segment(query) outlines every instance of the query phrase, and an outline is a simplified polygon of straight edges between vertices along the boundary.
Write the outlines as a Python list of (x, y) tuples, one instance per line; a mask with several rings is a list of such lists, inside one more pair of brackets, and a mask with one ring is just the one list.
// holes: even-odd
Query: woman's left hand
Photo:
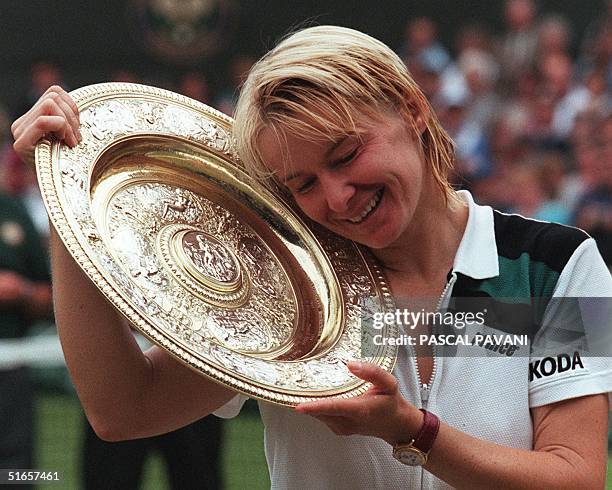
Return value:
[(356, 434), (379, 437), (391, 444), (399, 442), (409, 442), (422, 426), (423, 414), (415, 407), (402, 397), (398, 388), (398, 383), (395, 377), (374, 364), (355, 362), (350, 362), (347, 367), (356, 376), (372, 384), (366, 393), (358, 397), (350, 399), (330, 398), (318, 401), (303, 403), (297, 406), (295, 411), (313, 416), (323, 422), (337, 435), (347, 435)]

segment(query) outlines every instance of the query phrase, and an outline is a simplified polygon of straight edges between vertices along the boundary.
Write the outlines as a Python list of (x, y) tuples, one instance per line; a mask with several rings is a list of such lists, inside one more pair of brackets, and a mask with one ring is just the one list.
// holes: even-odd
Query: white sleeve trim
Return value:
[(612, 394), (612, 368), (605, 371), (600, 371), (583, 375), (569, 377), (561, 379), (535, 386), (530, 389), (530, 408), (542, 406), (573, 398), (604, 393)]
[(237, 416), (240, 412), (244, 404), (248, 398), (247, 396), (241, 394), (237, 394), (225, 404), (213, 412), (213, 416), (214, 415), (220, 418), (227, 419), (233, 418)]

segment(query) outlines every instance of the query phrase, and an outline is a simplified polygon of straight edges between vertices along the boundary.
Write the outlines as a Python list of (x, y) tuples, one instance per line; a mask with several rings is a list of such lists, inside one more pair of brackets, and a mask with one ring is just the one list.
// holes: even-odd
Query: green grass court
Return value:
[[(44, 394), (37, 401), (36, 469), (49, 471), (61, 471), (63, 476), (62, 489), (77, 490), (81, 488), (79, 471), (82, 435), (83, 431), (83, 414), (77, 399), (68, 395), (54, 395)], [(256, 490), (269, 488), (269, 478), (263, 450), (263, 426), (256, 410), (249, 410), (238, 417), (225, 423), (225, 440), (223, 448), (223, 463), (224, 477), (227, 489), (245, 489)], [(165, 468), (162, 458), (153, 455), (145, 465), (142, 490), (165, 490), (169, 488), (166, 482)], [(38, 488), (59, 488), (60, 484), (42, 486)]]
[[(79, 481), (79, 458), (82, 433), (82, 412), (78, 401), (73, 396), (45, 394), (40, 397), (37, 404), (37, 468), (49, 471), (62, 471), (64, 480), (60, 488), (79, 490), (80, 486)], [(226, 487), (230, 490), (247, 488), (254, 490), (269, 488), (269, 479), (263, 451), (263, 426), (256, 411), (243, 412), (238, 418), (227, 421), (225, 425), (225, 441), (223, 451), (223, 465)], [(142, 489), (147, 490), (164, 490), (168, 489), (162, 459), (154, 456), (147, 462)], [(612, 461), (609, 460), (608, 468), (607, 489), (612, 489), (612, 472), (610, 468)]]

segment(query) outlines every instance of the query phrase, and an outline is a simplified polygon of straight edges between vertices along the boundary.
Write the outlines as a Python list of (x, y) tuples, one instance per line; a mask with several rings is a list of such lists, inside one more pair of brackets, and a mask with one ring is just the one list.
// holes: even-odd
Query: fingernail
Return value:
[(352, 371), (353, 369), (354, 371), (361, 370), (363, 367), (363, 363), (359, 361), (352, 361), (348, 364)]
[(82, 137), (80, 130), (80, 129), (77, 128), (77, 133), (78, 141), (81, 142), (83, 138)]

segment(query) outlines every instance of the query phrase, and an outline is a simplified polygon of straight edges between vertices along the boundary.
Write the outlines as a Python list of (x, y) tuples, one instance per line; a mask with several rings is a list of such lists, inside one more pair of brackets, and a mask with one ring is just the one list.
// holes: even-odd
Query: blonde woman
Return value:
[[(453, 143), (440, 126), (434, 112), (400, 60), (385, 44), (352, 29), (324, 26), (304, 29), (286, 38), (253, 67), (243, 87), (236, 111), (235, 135), (242, 160), (253, 175), (285, 190), (304, 213), (333, 232), (369, 247), (381, 263), (396, 299), (527, 292), (531, 296), (612, 296), (612, 281), (592, 239), (582, 231), (506, 215), (476, 204), (468, 193), (456, 193), (446, 179), (453, 162)], [(612, 364), (608, 359), (579, 356), (572, 369), (538, 372), (542, 360), (528, 354), (439, 359), (425, 344), (416, 348), (416, 356), (402, 348), (393, 375), (361, 361), (348, 364), (353, 373), (374, 385), (367, 394), (352, 400), (333, 399), (300, 405), (294, 410), (260, 403), (260, 409), (266, 428), (266, 452), (273, 488), (603, 488), (605, 482), (608, 392), (612, 390)], [(142, 355), (128, 331), (54, 236), (52, 242), (56, 314), (69, 368), (90, 421), (101, 437), (111, 440), (141, 437), (170, 431), (214, 411), (226, 416), (236, 415), (245, 399), (191, 372), (156, 347)], [(27, 114), (12, 124), (16, 150), (29, 161), (36, 141), (50, 131), (73, 146), (79, 139), (77, 109), (68, 94), (53, 86)], [(554, 328), (555, 312), (539, 316), (539, 334)]]

